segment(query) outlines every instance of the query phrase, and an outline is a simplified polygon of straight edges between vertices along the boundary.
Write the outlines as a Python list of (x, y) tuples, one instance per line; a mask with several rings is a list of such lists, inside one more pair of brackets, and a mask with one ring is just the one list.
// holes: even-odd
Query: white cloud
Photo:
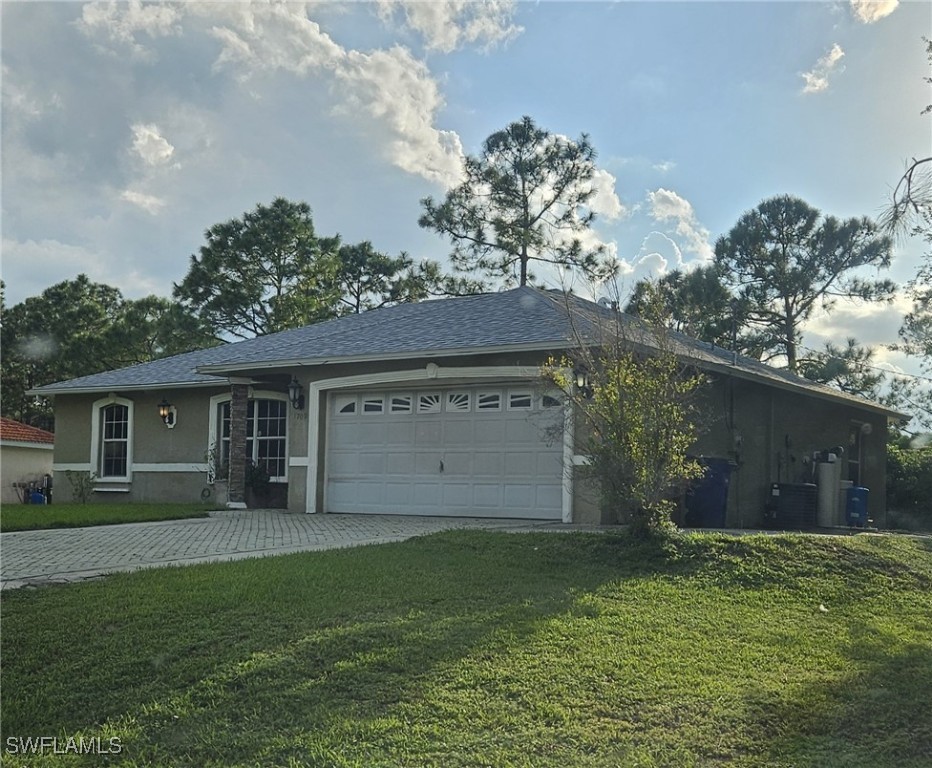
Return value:
[(405, 26), (421, 35), (428, 49), (448, 53), (469, 44), (475, 44), (486, 50), (517, 37), (524, 29), (511, 22), (516, 4), (511, 0), (486, 0), (480, 3), (473, 0), (446, 0), (442, 2), (425, 2), (421, 0), (379, 0), (379, 15), (384, 20), (390, 20), (399, 8), (405, 16)]
[(222, 23), (210, 28), (210, 34), (222, 44), (222, 51), (213, 65), (216, 72), (228, 66), (236, 67), (240, 80), (248, 79), (253, 71), (286, 70), (301, 76), (326, 68), (331, 69), (346, 57), (346, 51), (323, 31), (318, 24), (307, 17), (303, 7), (282, 4), (260, 5), (235, 3), (222, 5), (190, 6)]
[(152, 39), (180, 34), (181, 6), (165, 3), (143, 3), (139, 0), (131, 0), (127, 3), (110, 0), (106, 2), (92, 2), (83, 6), (81, 19), (74, 23), (87, 37), (94, 37), (101, 33), (111, 42), (128, 49), (134, 58), (142, 60), (150, 60), (155, 57), (151, 50), (138, 42), (137, 36), (142, 33)]
[(834, 71), (845, 54), (841, 47), (837, 43), (832, 46), (829, 52), (818, 60), (814, 68), (808, 72), (800, 73), (805, 82), (802, 93), (815, 93), (823, 91), (829, 87), (829, 77)]
[(2, 77), (0, 81), (2, 87), (3, 111), (15, 113), (29, 119), (41, 118), (47, 111), (61, 109), (62, 105), (61, 97), (56, 92), (46, 95), (37, 93), (19, 80), (11, 68), (4, 64), (2, 68)]
[(899, 0), (850, 0), (850, 6), (853, 13), (857, 19), (863, 23), (868, 24), (878, 21), (894, 12), (899, 4)]
[(615, 191), (616, 177), (605, 169), (596, 169), (591, 183), (594, 193), (589, 202), (590, 209), (597, 214), (611, 220), (615, 220), (626, 216), (628, 212), (622, 204)]
[(434, 117), (444, 104), (437, 82), (432, 78), (426, 65), (413, 57), (407, 49), (396, 46), (388, 50), (379, 50), (368, 54), (351, 50), (346, 65), (339, 68), (336, 73), (344, 103), (335, 109), (336, 113), (357, 116), (361, 113), (369, 118), (367, 133), (374, 134), (383, 144), (385, 153), (392, 163), (406, 171), (449, 187), (459, 181), (462, 171), (463, 147), (456, 132), (439, 130), (433, 127)]
[(675, 192), (661, 188), (647, 194), (650, 207), (650, 214), (655, 221), (675, 223), (674, 233), (680, 238), (683, 250), (696, 254), (704, 261), (711, 261), (714, 255), (709, 230), (700, 223), (691, 204)]
[(150, 214), (155, 215), (159, 213), (166, 205), (166, 201), (162, 198), (136, 191), (127, 189), (121, 193), (119, 198), (138, 207)]
[(159, 166), (168, 163), (171, 159), (175, 149), (161, 134), (157, 124), (136, 124), (132, 126), (133, 138), (133, 149), (147, 166)]
[(454, 184), (461, 177), (463, 152), (457, 133), (436, 129), (433, 122), (444, 103), (438, 86), (425, 63), (417, 59), (405, 48), (398, 46), (369, 53), (346, 49), (333, 41), (318, 25), (307, 17), (303, 8), (284, 5), (245, 6), (237, 4), (229, 8), (223, 5), (224, 25), (213, 27), (210, 32), (222, 45), (222, 50), (214, 65), (215, 70), (233, 67), (242, 81), (258, 71), (286, 70), (303, 77), (311, 75), (328, 80), (337, 101), (332, 113), (351, 118), (392, 164), (408, 172), (447, 186)]
[(667, 160), (652, 165), (652, 168), (657, 171), (664, 174), (672, 170), (676, 167), (676, 163), (672, 161)]

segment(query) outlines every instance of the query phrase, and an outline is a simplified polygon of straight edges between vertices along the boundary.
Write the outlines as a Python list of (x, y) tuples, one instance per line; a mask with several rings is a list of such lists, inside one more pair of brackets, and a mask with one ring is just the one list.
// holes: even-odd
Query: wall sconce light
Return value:
[(177, 416), (177, 410), (175, 406), (163, 398), (163, 399), (158, 405), (158, 412), (160, 417), (167, 428), (171, 429), (175, 427)]
[(593, 394), (588, 369), (584, 366), (579, 365), (573, 371), (573, 377), (576, 389), (585, 399), (591, 398)]
[(293, 377), (292, 380), (288, 386), (288, 391), (289, 399), (293, 407), (297, 410), (304, 410), (305, 401), (303, 391), (303, 387), (296, 377)]

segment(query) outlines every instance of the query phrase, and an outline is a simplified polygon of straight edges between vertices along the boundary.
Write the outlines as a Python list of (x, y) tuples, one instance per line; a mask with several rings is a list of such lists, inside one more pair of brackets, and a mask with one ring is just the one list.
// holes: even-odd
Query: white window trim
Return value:
[[(96, 475), (94, 483), (128, 483), (132, 481), (133, 465), (134, 419), (134, 401), (111, 394), (107, 397), (97, 400), (92, 404), (91, 435), (90, 447), (91, 471)], [(102, 459), (101, 452), (101, 426), (100, 422), (102, 409), (115, 404), (127, 406), (127, 465), (126, 476), (117, 476), (101, 477)]]
[[(317, 502), (318, 474), (320, 463), (320, 433), (322, 412), (319, 406), (321, 393), (331, 390), (356, 387), (381, 386), (405, 383), (432, 382), (438, 379), (459, 379), (479, 382), (490, 379), (509, 380), (516, 382), (531, 383), (539, 381), (542, 370), (535, 366), (440, 367), (432, 363), (425, 368), (410, 370), (356, 375), (317, 380), (310, 383), (308, 394), (308, 444), (307, 453), (306, 512), (311, 514), (320, 512)], [(564, 412), (562, 486), (562, 522), (572, 523), (574, 488), (573, 411), (569, 403)], [(330, 403), (329, 397), (324, 401)]]
[[(209, 451), (216, 445), (219, 433), (218, 414), (220, 404), (231, 401), (232, 397), (231, 393), (222, 393), (211, 397), (209, 406), (208, 441), (205, 455), (209, 455)], [(290, 463), (290, 438), (292, 426), (291, 408), (287, 408), (286, 422), (285, 449), (285, 475), (278, 478), (273, 478), (272, 482), (280, 483), (287, 482)], [(289, 399), (287, 393), (264, 390), (254, 390), (250, 387), (248, 394), (248, 400), (279, 400), (288, 403)]]

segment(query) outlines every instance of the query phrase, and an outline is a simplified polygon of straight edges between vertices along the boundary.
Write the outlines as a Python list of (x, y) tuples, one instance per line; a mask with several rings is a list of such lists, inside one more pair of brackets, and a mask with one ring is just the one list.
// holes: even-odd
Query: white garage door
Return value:
[(505, 385), (330, 394), (326, 466), (327, 477), (325, 507), (329, 512), (467, 516), (542, 519), (562, 519), (562, 408), (559, 399), (542, 395), (530, 386)]

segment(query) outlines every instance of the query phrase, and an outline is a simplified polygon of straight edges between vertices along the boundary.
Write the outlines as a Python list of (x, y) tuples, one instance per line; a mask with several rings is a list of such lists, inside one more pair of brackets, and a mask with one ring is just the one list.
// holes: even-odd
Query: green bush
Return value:
[(887, 498), (888, 516), (891, 527), (919, 530), (932, 530), (932, 445), (915, 449), (889, 444), (887, 456)]

